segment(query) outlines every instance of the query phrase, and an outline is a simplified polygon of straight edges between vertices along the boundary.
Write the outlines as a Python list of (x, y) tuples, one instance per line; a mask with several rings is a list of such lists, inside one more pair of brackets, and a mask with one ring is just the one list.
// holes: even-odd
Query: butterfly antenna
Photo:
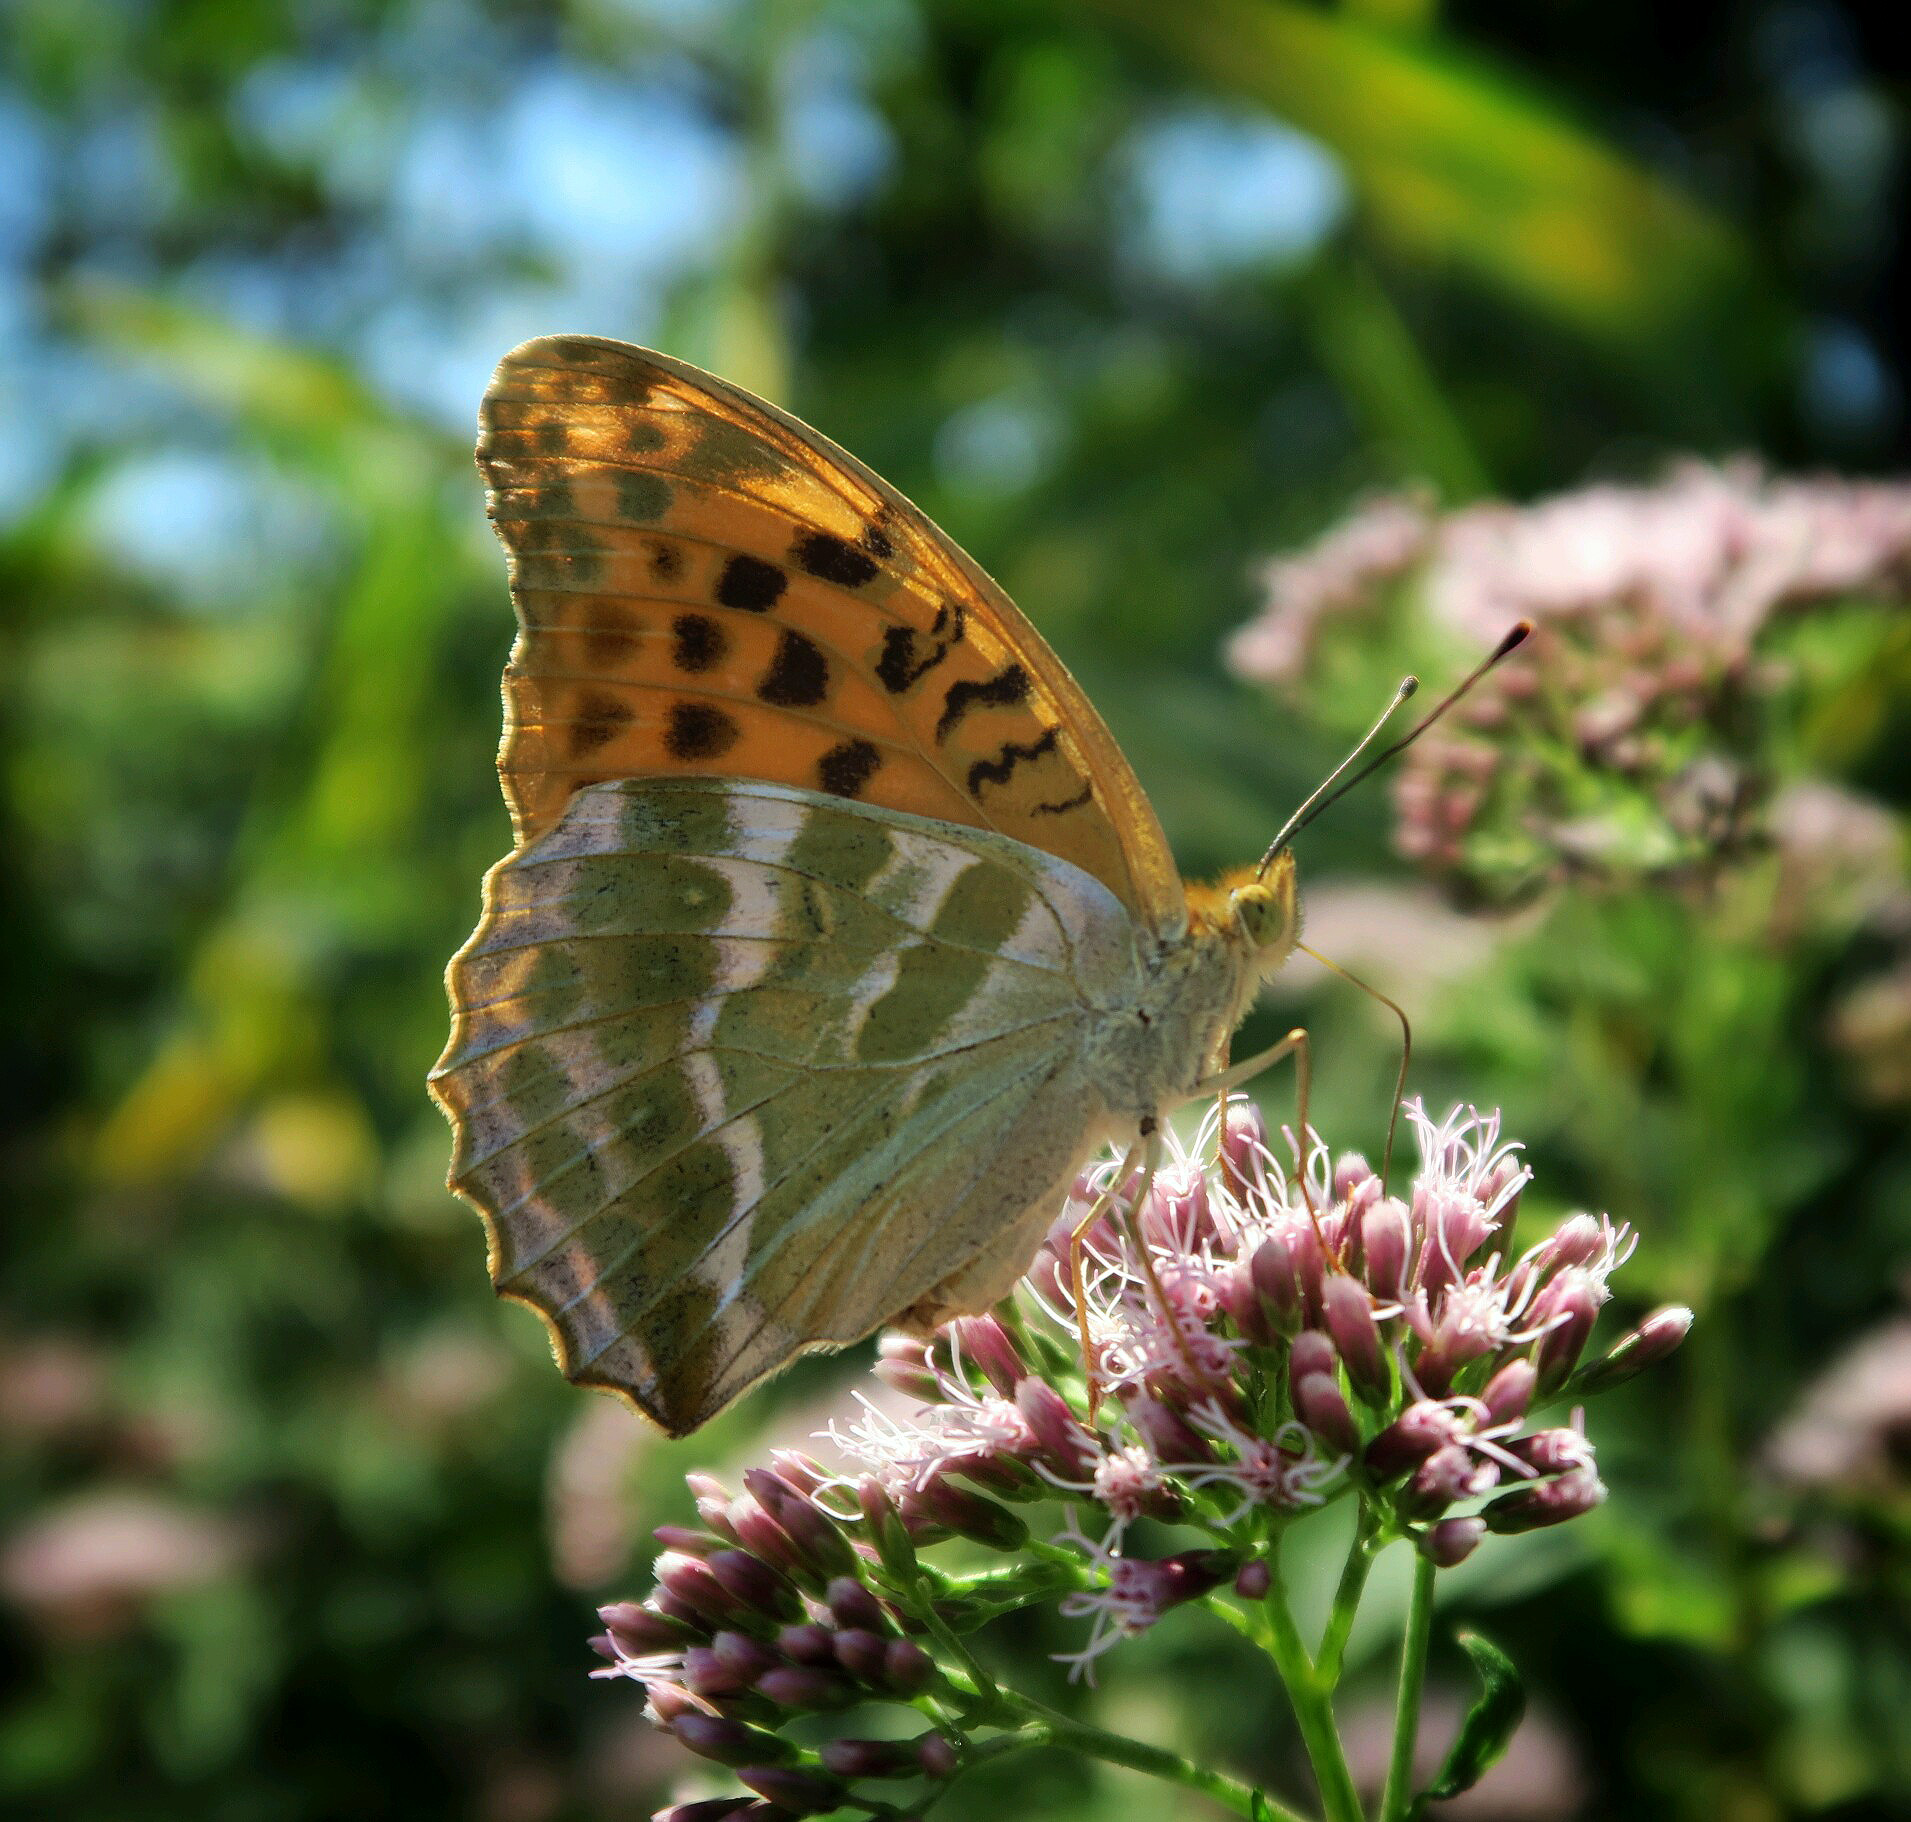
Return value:
[[(1331, 788), (1369, 743), (1388, 717), (1384, 714), (1376, 727), (1290, 818), (1261, 864), (1263, 874), (1275, 855), (1292, 837), (1334, 803), (1415, 742), (1532, 633), (1534, 623), (1524, 619), (1511, 628), (1490, 653), (1406, 734), (1376, 755), (1337, 788)], [(1402, 698), (1398, 696), (1388, 715)]]
[(1370, 728), (1340, 763), (1293, 813), (1265, 853), (1256, 871), (1264, 877), (1275, 857), (1287, 844), (1294, 832), (1308, 820), (1314, 808), (1379, 735), (1400, 706), (1416, 692), (1419, 686), (1417, 677), (1410, 675), (1403, 678), (1392, 699)]

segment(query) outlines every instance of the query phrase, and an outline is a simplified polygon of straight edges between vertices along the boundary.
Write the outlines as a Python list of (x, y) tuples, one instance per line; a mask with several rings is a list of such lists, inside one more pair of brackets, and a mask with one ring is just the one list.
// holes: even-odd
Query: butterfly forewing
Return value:
[(908, 502), (834, 445), (764, 402), (668, 357), (592, 338), (548, 338), (523, 345), (501, 364), (484, 402), (479, 452), (494, 521), (509, 552), (521, 631), (506, 678), (507, 736), (499, 764), (522, 842), (553, 825), (574, 791), (601, 778), (681, 774), (765, 779), (1011, 836), (1068, 860), (1105, 884), (1150, 932), (1170, 938), (1185, 925), (1185, 899), (1154, 813), (1100, 719), (1031, 627), (980, 569)]
[(978, 1307), (1007, 1288), (1109, 1117), (1086, 1064), (1098, 1009), (1133, 1002), (1140, 970), (1135, 921), (1102, 884), (1071, 864), (982, 832), (778, 785), (688, 778), (611, 782), (575, 794), (554, 824), (489, 875), (484, 921), (450, 969), (454, 1035), (433, 1079), (458, 1133), (453, 1180), (486, 1214), (495, 1281), (546, 1315), (569, 1377), (623, 1390), (673, 1433), (687, 1431), (797, 1351), (855, 1339), (914, 1305)]

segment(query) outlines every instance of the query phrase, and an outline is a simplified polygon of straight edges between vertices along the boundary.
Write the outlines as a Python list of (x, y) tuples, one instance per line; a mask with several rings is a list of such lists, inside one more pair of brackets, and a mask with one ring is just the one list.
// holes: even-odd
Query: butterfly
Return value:
[(1059, 660), (999, 587), (917, 508), (833, 443), (774, 406), (678, 360), (612, 340), (566, 336), (529, 341), (503, 360), (483, 400), (478, 456), (520, 626), (504, 678), (505, 728), (498, 764), (516, 845), (486, 876), (481, 921), (446, 973), (453, 1031), (430, 1082), (454, 1129), (451, 1185), (484, 1216), (495, 1286), (541, 1313), (567, 1378), (622, 1393), (670, 1434), (686, 1434), (799, 1353), (851, 1343), (889, 1322), (921, 1329), (995, 1304), (1025, 1267), (1084, 1161), (1112, 1141), (1152, 1172), (1168, 1112), (1224, 1082), (1229, 1041), (1257, 990), (1299, 940), (1293, 860), (1284, 846), (1213, 887), (1182, 882), (1153, 809), (1111, 734)]

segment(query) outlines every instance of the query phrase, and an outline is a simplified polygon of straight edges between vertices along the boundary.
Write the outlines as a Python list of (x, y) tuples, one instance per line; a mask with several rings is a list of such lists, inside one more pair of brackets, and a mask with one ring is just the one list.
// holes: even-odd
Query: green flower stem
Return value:
[(1277, 1556), (1269, 1556), (1274, 1578), (1262, 1606), (1269, 1624), (1269, 1648), (1286, 1687), (1315, 1775), (1328, 1822), (1364, 1822), (1362, 1807), (1345, 1758), (1332, 1711), (1331, 1688), (1310, 1659), (1289, 1606)]
[(1365, 1507), (1338, 1585), (1329, 1619), (1315, 1662), (1316, 1676), (1329, 1691), (1338, 1685), (1348, 1641), (1377, 1547)]
[(1267, 1818), (1267, 1822), (1304, 1822), (1302, 1816), (1238, 1781), (1196, 1765), (1168, 1751), (1079, 1722), (1017, 1691), (1002, 1691), (1002, 1699), (1034, 1722), (1046, 1743), (1065, 1748), (1205, 1794), (1238, 1816)]
[(1381, 1810), (1381, 1822), (1403, 1822), (1413, 1795), (1413, 1761), (1430, 1638), (1435, 1564), (1423, 1554), (1417, 1554), (1406, 1633), (1403, 1645), (1393, 1740), (1387, 1782)]

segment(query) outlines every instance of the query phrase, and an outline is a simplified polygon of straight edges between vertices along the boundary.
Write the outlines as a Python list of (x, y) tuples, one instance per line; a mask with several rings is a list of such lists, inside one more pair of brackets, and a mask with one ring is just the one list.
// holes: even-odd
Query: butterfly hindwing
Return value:
[(485, 1213), (497, 1285), (545, 1314), (569, 1377), (622, 1390), (673, 1433), (685, 1432), (798, 1351), (853, 1340), (956, 1281), (973, 1307), (1007, 1287), (1108, 1118), (1086, 1064), (1094, 1009), (1133, 999), (1139, 965), (1134, 921), (1105, 887), (1069, 863), (988, 834), (774, 784), (685, 777), (611, 782), (576, 793), (555, 823), (491, 872), (483, 921), (449, 971), (455, 1030), (433, 1080), (458, 1134), (452, 1179)]
[(918, 510), (835, 445), (763, 401), (669, 357), (597, 338), (551, 337), (525, 344), (502, 362), (483, 403), (479, 452), (494, 522), (509, 552), (520, 633), (506, 677), (507, 727), (500, 768), (522, 842), (551, 826), (574, 791), (601, 778), (678, 774), (764, 779), (1008, 835), (1068, 860), (1104, 883), (1147, 929), (1170, 938), (1185, 925), (1185, 900), (1157, 820), (1111, 736), (1063, 667), (998, 587)]

